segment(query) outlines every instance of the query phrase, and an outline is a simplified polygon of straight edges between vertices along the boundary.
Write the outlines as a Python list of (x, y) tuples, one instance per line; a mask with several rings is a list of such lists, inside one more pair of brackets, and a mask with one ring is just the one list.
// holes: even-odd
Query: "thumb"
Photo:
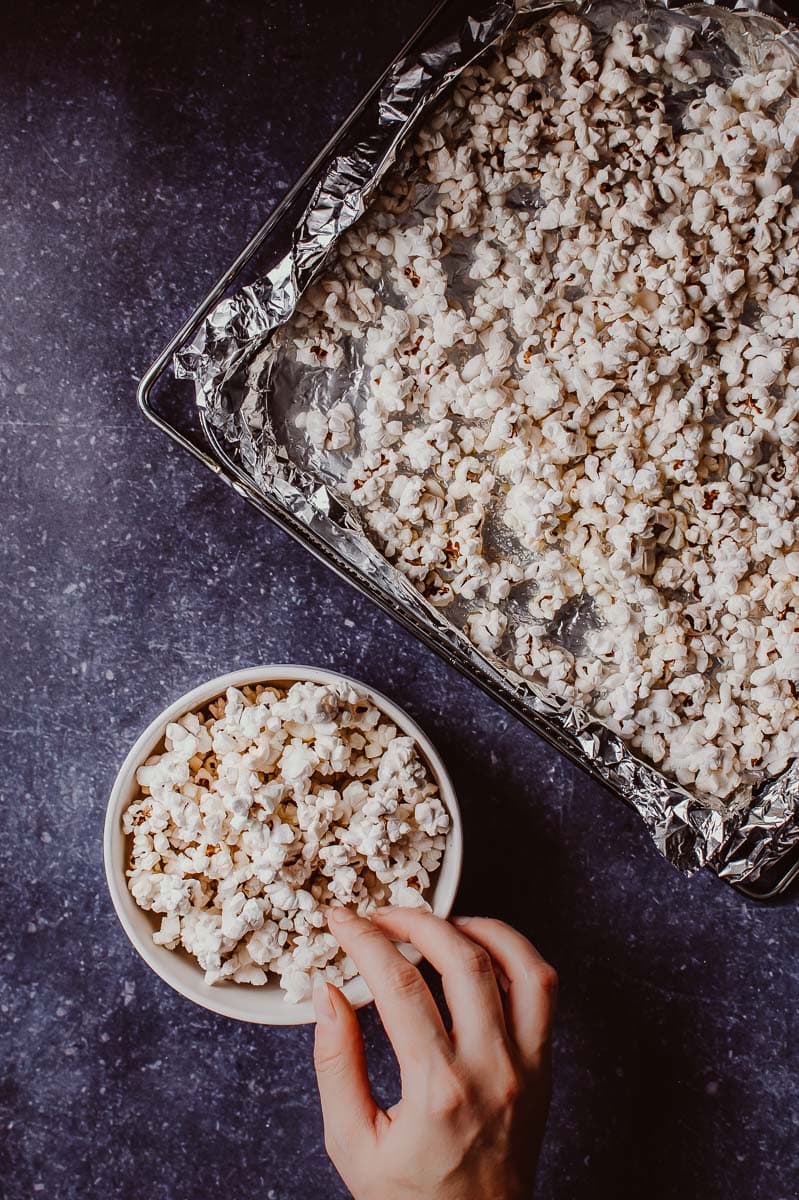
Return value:
[(320, 973), (314, 980), (313, 1001), (316, 1018), (314, 1061), (323, 1114), (326, 1147), (333, 1158), (357, 1137), (374, 1136), (375, 1124), (379, 1111), (371, 1094), (366, 1067), (362, 1037), (355, 1012), (347, 999), (339, 990), (328, 983)]

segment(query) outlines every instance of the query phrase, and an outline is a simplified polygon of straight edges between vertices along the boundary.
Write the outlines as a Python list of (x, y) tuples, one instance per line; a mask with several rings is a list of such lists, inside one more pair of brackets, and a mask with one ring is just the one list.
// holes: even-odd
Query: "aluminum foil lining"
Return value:
[[(789, 17), (770, 0), (738, 0), (734, 10), (698, 4), (681, 7), (657, 0), (595, 0), (569, 5), (501, 0), (434, 43), (395, 62), (348, 145), (342, 145), (322, 170), (311, 199), (293, 233), (291, 249), (267, 275), (220, 302), (175, 359), (176, 376), (194, 380), (203, 426), (217, 455), (238, 475), (283, 509), (357, 573), (361, 581), (410, 617), (415, 627), (449, 659), (468, 663), (471, 671), (501, 693), (519, 715), (636, 808), (663, 856), (686, 873), (708, 865), (731, 882), (753, 884), (799, 845), (799, 762), (737, 804), (721, 806), (693, 795), (632, 754), (620, 739), (587, 713), (548, 696), (501, 661), (478, 652), (452, 619), (427, 603), (407, 579), (382, 556), (363, 531), (355, 511), (348, 506), (337, 464), (314, 455), (288, 418), (293, 407), (317, 403), (314, 380), (277, 361), (278, 331), (289, 321), (301, 295), (331, 257), (340, 236), (364, 213), (371, 197), (395, 163), (408, 134), (463, 69), (515, 28), (526, 28), (563, 7), (581, 13), (600, 33), (619, 18), (647, 21), (666, 36), (674, 23), (691, 23), (722, 78), (739, 70), (799, 64), (799, 31), (787, 27)], [(338, 384), (358, 404), (357, 362)]]

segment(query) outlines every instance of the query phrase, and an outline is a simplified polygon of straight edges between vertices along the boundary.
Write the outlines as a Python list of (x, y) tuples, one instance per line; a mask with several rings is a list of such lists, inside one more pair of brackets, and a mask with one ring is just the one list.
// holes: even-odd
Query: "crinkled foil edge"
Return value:
[[(410, 129), (450, 83), (476, 56), (500, 40), (520, 20), (542, 19), (563, 7), (589, 15), (631, 11), (627, 0), (591, 0), (574, 4), (499, 1), (433, 45), (397, 60), (350, 143), (327, 164), (293, 235), (291, 250), (267, 275), (218, 303), (193, 337), (175, 356), (175, 376), (195, 381), (196, 399), (215, 453), (341, 554), (360, 576), (400, 603), (445, 653), (453, 646), (473, 664), (478, 675), (498, 686), (515, 711), (574, 760), (584, 764), (638, 811), (662, 856), (687, 874), (707, 865), (732, 883), (753, 885), (799, 845), (799, 763), (761, 789), (743, 811), (720, 811), (707, 805), (630, 753), (619, 738), (583, 711), (547, 697), (504, 664), (478, 653), (462, 632), (441, 616), (367, 540), (353, 512), (317, 478), (292, 463), (263, 421), (242, 415), (251, 365), (271, 334), (291, 316), (300, 296), (323, 265), (341, 234), (361, 216), (381, 181), (393, 165)], [(700, 3), (684, 6), (664, 0), (641, 0), (639, 14), (673, 9), (676, 19), (696, 19), (707, 36), (724, 39), (740, 54), (742, 46), (751, 65), (771, 65), (787, 55), (794, 66), (799, 60), (799, 34), (784, 11), (769, 0), (741, 0), (724, 8)]]

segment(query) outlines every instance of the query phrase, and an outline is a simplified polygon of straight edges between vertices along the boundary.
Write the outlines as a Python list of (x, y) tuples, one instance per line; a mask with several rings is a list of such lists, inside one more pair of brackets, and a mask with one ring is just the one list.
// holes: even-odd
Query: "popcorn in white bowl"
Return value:
[(327, 930), (326, 909), (343, 904), (365, 915), (379, 905), (429, 905), (441, 916), (450, 912), (460, 872), (461, 828), (454, 792), (439, 756), (420, 729), (388, 699), (344, 677), (303, 667), (270, 667), (239, 672), (213, 681), (178, 701), (146, 730), (121, 769), (109, 804), (105, 835), (106, 870), (117, 913), (138, 951), (166, 981), (193, 1000), (228, 1016), (267, 1023), (296, 1023), (311, 1019), (310, 990), (317, 971), (359, 1004), (371, 998), (354, 965)]

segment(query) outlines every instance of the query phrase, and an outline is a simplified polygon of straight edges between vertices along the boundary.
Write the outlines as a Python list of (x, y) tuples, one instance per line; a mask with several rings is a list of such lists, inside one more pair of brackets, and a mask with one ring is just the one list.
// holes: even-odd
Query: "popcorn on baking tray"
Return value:
[(433, 780), (412, 739), (399, 731), (363, 693), (343, 681), (334, 684), (296, 683), (287, 691), (274, 687), (232, 688), (202, 711), (188, 714), (167, 727), (163, 752), (150, 758), (136, 773), (140, 792), (123, 815), (123, 829), (131, 838), (130, 890), (138, 905), (163, 917), (153, 940), (171, 949), (181, 946), (197, 959), (209, 984), (225, 979), (260, 986), (277, 975), (290, 1003), (309, 997), (314, 971), (338, 986), (357, 972), (327, 929), (325, 911), (330, 905), (346, 905), (363, 914), (382, 904), (426, 906), (425, 893), (441, 860), (450, 820)]
[[(799, 288), (799, 202), (792, 189), (799, 155), (799, 102), (793, 70), (741, 72), (727, 87), (717, 82), (692, 26), (678, 24), (660, 41), (644, 25), (620, 20), (602, 42), (578, 16), (560, 13), (460, 75), (446, 101), (416, 134), (407, 161), (339, 244), (335, 265), (314, 284), (280, 337), (289, 354), (318, 370), (338, 370), (354, 340), (369, 383), (365, 406), (342, 400), (302, 413), (298, 423), (319, 454), (337, 454), (346, 465), (346, 491), (380, 549), (435, 606), (453, 611), (478, 650), (500, 656), (555, 697), (584, 706), (648, 760), (713, 803), (782, 771), (799, 750)], [(559, 644), (556, 623), (568, 605), (589, 603), (594, 620), (578, 645)]]

